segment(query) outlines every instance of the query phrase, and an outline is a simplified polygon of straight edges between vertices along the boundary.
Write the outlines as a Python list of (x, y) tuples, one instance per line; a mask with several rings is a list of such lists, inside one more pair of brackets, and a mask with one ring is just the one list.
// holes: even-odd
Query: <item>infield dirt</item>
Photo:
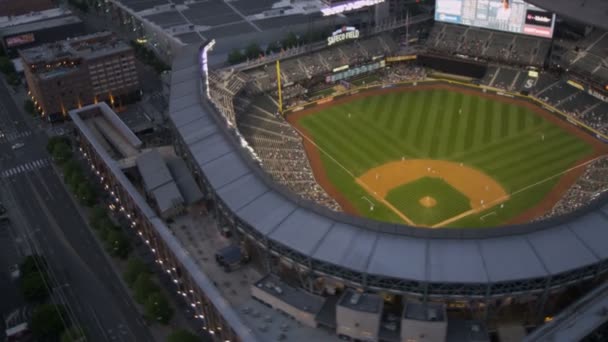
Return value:
[[(608, 153), (608, 147), (604, 144), (579, 128), (559, 118), (529, 101), (486, 93), (477, 90), (443, 84), (422, 84), (414, 87), (410, 86), (366, 91), (336, 100), (318, 105), (300, 112), (292, 113), (287, 116), (287, 121), (304, 135), (303, 143), (317, 182), (324, 188), (327, 193), (335, 199), (346, 213), (358, 215), (357, 210), (339, 190), (330, 181), (325, 171), (320, 152), (314, 143), (311, 136), (303, 126), (298, 123), (301, 118), (308, 115), (312, 115), (326, 108), (365, 97), (390, 93), (426, 90), (441, 89), (482, 97), (505, 103), (516, 104), (527, 108), (558, 126), (570, 132), (586, 142), (593, 147), (593, 153), (585, 158), (577, 161), (576, 165), (580, 165), (600, 156)], [(584, 172), (584, 166), (570, 170), (562, 175), (557, 183), (541, 202), (505, 223), (506, 224), (514, 224), (525, 223), (544, 214), (553, 207)]]

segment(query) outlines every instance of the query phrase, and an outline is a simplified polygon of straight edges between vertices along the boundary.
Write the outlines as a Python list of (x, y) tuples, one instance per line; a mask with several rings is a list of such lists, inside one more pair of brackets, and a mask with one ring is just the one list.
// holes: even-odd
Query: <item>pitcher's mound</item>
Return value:
[(419, 202), (422, 206), (429, 208), (434, 207), (437, 203), (437, 201), (433, 198), (429, 196), (425, 196), (420, 199)]

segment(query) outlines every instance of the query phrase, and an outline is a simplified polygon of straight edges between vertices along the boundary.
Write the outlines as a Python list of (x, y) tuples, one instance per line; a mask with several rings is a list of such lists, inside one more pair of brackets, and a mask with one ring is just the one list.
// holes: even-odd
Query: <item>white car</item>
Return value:
[(13, 145), (12, 144), (12, 149), (15, 150), (16, 150), (23, 147), (24, 145), (25, 144), (20, 142), (18, 143), (17, 143)]

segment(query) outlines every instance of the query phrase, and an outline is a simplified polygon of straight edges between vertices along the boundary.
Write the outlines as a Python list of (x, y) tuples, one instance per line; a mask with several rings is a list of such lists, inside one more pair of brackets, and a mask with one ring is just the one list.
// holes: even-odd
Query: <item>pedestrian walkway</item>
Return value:
[(37, 160), (28, 162), (0, 172), (0, 178), (6, 178), (14, 176), (21, 173), (28, 172), (50, 165), (50, 160), (47, 158)]
[(32, 131), (27, 130), (29, 131), (17, 132), (13, 132), (5, 133), (0, 131), (0, 140), (3, 140), (11, 142), (12, 141), (19, 140), (17, 139), (28, 137), (32, 135)]

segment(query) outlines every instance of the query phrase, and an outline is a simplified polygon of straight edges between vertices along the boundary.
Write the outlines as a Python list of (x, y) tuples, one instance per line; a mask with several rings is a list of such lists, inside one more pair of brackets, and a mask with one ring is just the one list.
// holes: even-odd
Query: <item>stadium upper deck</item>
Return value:
[[(177, 57), (173, 65), (173, 71), (170, 116), (184, 150), (194, 163), (221, 211), (235, 223), (236, 227), (271, 251), (322, 274), (330, 274), (356, 286), (423, 295), (472, 298), (522, 294), (543, 291), (593, 277), (604, 272), (608, 255), (601, 242), (608, 237), (608, 233), (603, 228), (608, 222), (608, 206), (595, 207), (583, 213), (543, 223), (483, 230), (440, 229), (430, 230), (380, 223), (333, 212), (301, 199), (272, 182), (268, 177), (240, 146), (206, 101), (202, 98), (197, 52), (192, 47)], [(569, 253), (563, 253), (563, 246), (568, 246)]]

